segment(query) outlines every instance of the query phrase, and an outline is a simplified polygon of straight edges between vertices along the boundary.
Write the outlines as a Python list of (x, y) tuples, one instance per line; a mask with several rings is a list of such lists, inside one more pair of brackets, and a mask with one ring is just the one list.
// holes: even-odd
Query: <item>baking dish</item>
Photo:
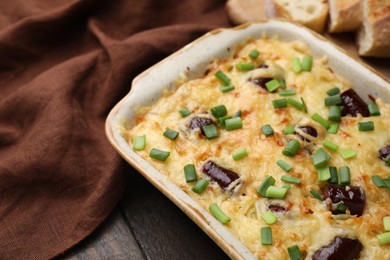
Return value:
[(352, 84), (362, 97), (367, 97), (371, 95), (375, 97), (380, 97), (386, 102), (390, 102), (389, 82), (364, 65), (357, 62), (341, 50), (323, 38), (300, 26), (282, 20), (272, 20), (267, 22), (248, 24), (231, 29), (221, 29), (210, 32), (144, 72), (134, 79), (131, 92), (120, 102), (116, 105), (107, 118), (106, 127), (107, 137), (117, 151), (146, 178), (177, 205), (213, 239), (227, 254), (236, 259), (250, 259), (255, 258), (230, 232), (179, 188), (170, 181), (134, 152), (122, 135), (125, 129), (130, 128), (135, 121), (137, 107), (147, 106), (155, 102), (164, 90), (175, 86), (175, 80), (186, 74), (189, 79), (196, 78), (204, 73), (207, 64), (211, 59), (230, 55), (234, 45), (238, 44), (248, 37), (259, 37), (264, 33), (270, 36), (279, 35), (281, 40), (289, 41), (298, 40), (305, 42), (310, 46), (314, 56), (328, 55), (330, 67), (339, 75), (350, 80)]

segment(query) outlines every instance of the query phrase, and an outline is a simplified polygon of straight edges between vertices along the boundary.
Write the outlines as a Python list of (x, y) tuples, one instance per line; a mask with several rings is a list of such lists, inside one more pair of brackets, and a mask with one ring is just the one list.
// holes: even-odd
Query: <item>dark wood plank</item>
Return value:
[(117, 208), (111, 214), (105, 222), (94, 232), (90, 236), (60, 257), (57, 259), (68, 260), (84, 260), (107, 259), (145, 259), (132, 234), (125, 220), (121, 211)]
[(146, 257), (149, 259), (228, 259), (227, 255), (189, 218), (175, 205), (138, 173), (133, 170), (130, 174), (131, 187), (127, 191), (121, 205), (134, 236)]

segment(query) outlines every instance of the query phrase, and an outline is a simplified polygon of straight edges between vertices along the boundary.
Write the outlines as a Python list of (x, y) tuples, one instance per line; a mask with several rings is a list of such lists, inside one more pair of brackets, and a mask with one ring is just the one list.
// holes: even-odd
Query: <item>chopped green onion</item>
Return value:
[(329, 96), (333, 96), (338, 94), (340, 93), (340, 89), (337, 87), (333, 87), (335, 88), (330, 89), (326, 92)]
[(383, 181), (387, 189), (390, 191), (390, 177), (386, 178), (388, 179), (383, 179)]
[(285, 79), (280, 79), (281, 88), (284, 89), (286, 88), (286, 83)]
[(240, 70), (245, 71), (249, 71), (254, 69), (254, 68), (253, 64), (249, 63), (240, 63), (235, 66)]
[(280, 87), (281, 87), (281, 86), (280, 82), (276, 79), (272, 79), (274, 80), (269, 81), (265, 84), (267, 89), (269, 92), (273, 92)]
[(344, 159), (349, 159), (354, 157), (358, 154), (351, 148), (346, 148), (348, 149), (344, 149), (339, 151), (341, 155), (343, 158)]
[(133, 149), (138, 151), (139, 150), (143, 150), (145, 148), (146, 142), (146, 136), (144, 135), (140, 135), (142, 136), (135, 136), (133, 140)]
[(231, 220), (231, 218), (224, 213), (219, 207), (216, 203), (212, 203), (209, 207), (210, 212), (224, 225), (230, 222)]
[(225, 116), (227, 114), (227, 110), (225, 106), (226, 105), (218, 105), (220, 106), (216, 106), (210, 109), (211, 112), (214, 117), (219, 118)]
[(223, 72), (221, 71), (217, 71), (215, 74), (216, 78), (220, 80), (223, 84), (227, 86), (228, 85), (231, 83), (231, 79)]
[(376, 186), (376, 187), (381, 188), (386, 186), (384, 182), (381, 177), (377, 175), (373, 175), (371, 178), (373, 182)]
[(297, 101), (291, 98), (287, 98), (287, 103), (294, 106), (295, 107), (300, 110), (303, 110), (303, 105)]
[(337, 95), (330, 96), (324, 99), (326, 100), (324, 100), (325, 106), (331, 106), (338, 105), (342, 103), (341, 97), (338, 93)]
[(317, 149), (314, 153), (314, 154), (323, 153), (326, 155), (328, 162), (331, 158), (331, 156), (321, 147)]
[(262, 197), (266, 197), (266, 192), (269, 187), (275, 184), (275, 179), (271, 176), (266, 176), (265, 178), (257, 189), (256, 192), (262, 196)]
[(275, 163), (277, 163), (277, 165), (281, 167), (284, 171), (289, 172), (292, 168), (293, 167), (286, 162), (282, 160), (279, 160)]
[(282, 188), (286, 188), (287, 190), (291, 189), (291, 185), (290, 184), (286, 184), (282, 186)]
[(202, 127), (203, 130), (207, 139), (211, 139), (219, 137), (218, 132), (216, 128), (213, 124), (209, 124), (211, 125), (206, 125)]
[(248, 156), (247, 149), (245, 148), (243, 148), (233, 153), (232, 156), (234, 160), (239, 160), (247, 156)]
[(288, 252), (289, 255), (291, 260), (300, 260), (302, 258), (302, 254), (298, 246), (297, 245), (293, 245), (293, 246), (287, 248)]
[(331, 177), (330, 171), (330, 167), (328, 166), (323, 166), (325, 167), (317, 168), (318, 178), (321, 181), (326, 181), (330, 179)]
[(347, 208), (345, 204), (343, 203), (339, 203), (336, 207), (337, 210), (341, 211), (345, 211)]
[(309, 112), (308, 111), (306, 104), (303, 98), (302, 97), (300, 98), (302, 103), (302, 108), (305, 113)]
[(221, 86), (219, 87), (222, 92), (227, 92), (232, 90), (236, 88), (235, 87), (234, 85), (227, 85), (225, 86)]
[(327, 121), (327, 120), (322, 117), (322, 116), (317, 113), (315, 113), (311, 118), (315, 121), (317, 122), (327, 129), (329, 129), (330, 125)]
[(333, 151), (336, 151), (339, 147), (339, 146), (328, 140), (325, 140), (323, 144), (324, 147), (329, 149)]
[(286, 126), (284, 132), (286, 135), (289, 134), (294, 134), (295, 132), (295, 128), (292, 126)]
[(317, 168), (321, 168), (326, 166), (328, 161), (328, 158), (327, 153), (321, 152), (315, 154), (310, 157), (314, 166)]
[(333, 166), (329, 166), (330, 176), (331, 176), (329, 180), (328, 179), (329, 183), (333, 184), (337, 184), (338, 182), (338, 177), (337, 168)]
[(279, 91), (279, 95), (282, 96), (287, 96), (294, 95), (296, 94), (296, 90), (294, 89), (283, 89)]
[(312, 56), (304, 56), (302, 60), (302, 70), (305, 71), (311, 71), (313, 62), (313, 60)]
[(191, 188), (191, 190), (198, 194), (200, 194), (206, 189), (209, 184), (209, 181), (204, 179), (199, 179), (195, 185)]
[(270, 227), (262, 227), (261, 230), (261, 241), (262, 245), (272, 245), (272, 231)]
[(329, 110), (329, 114), (328, 119), (331, 121), (336, 122), (340, 122), (341, 120), (341, 108), (338, 106), (330, 106)]
[(366, 131), (370, 131), (374, 130), (374, 125), (373, 121), (369, 121), (365, 122), (358, 122), (358, 127), (359, 131), (365, 132)]
[(234, 117), (241, 117), (242, 112), (243, 111), (239, 110), (235, 113)]
[(371, 116), (379, 116), (380, 114), (380, 112), (376, 104), (374, 103), (370, 103), (369, 105), (368, 103), (368, 108)]
[(322, 201), (323, 201), (323, 199), (321, 195), (322, 194), (319, 194), (316, 190), (312, 189), (311, 188), (310, 192), (313, 196), (314, 197), (319, 200)]
[(265, 136), (269, 136), (274, 134), (274, 130), (272, 128), (268, 123), (267, 125), (263, 125), (261, 128), (262, 131)]
[(227, 131), (231, 131), (233, 130), (242, 128), (242, 122), (241, 117), (235, 117), (225, 120), (225, 126)]
[(339, 179), (339, 184), (345, 186), (350, 184), (350, 170), (348, 166), (343, 166), (339, 168), (339, 173), (338, 171)]
[(295, 156), (298, 151), (301, 147), (301, 145), (299, 141), (292, 139), (294, 140), (290, 140), (285, 147), (282, 152), (282, 154), (288, 156), (292, 157)]
[(261, 215), (262, 220), (266, 222), (266, 223), (270, 225), (275, 223), (277, 221), (277, 217), (276, 216), (272, 211), (269, 210), (267, 211)]
[(188, 164), (183, 168), (185, 177), (187, 183), (190, 182), (196, 181), (197, 180), (197, 176), (196, 171), (194, 164)]
[(288, 190), (287, 188), (273, 186), (269, 186), (267, 190), (266, 191), (266, 197), (269, 198), (283, 199), (285, 196)]
[(378, 241), (380, 245), (382, 245), (389, 244), (390, 242), (390, 232), (385, 232), (385, 233), (378, 235), (377, 236)]
[(179, 136), (179, 132), (172, 130), (168, 128), (167, 128), (165, 132), (162, 134), (166, 137), (172, 140), (174, 140)]
[(170, 153), (169, 151), (164, 151), (154, 148), (152, 148), (149, 154), (149, 157), (162, 161), (164, 161), (169, 157)]
[(225, 126), (225, 121), (228, 119), (233, 118), (230, 116), (224, 116), (226, 117), (222, 117), (218, 118), (218, 124), (221, 126)]
[(300, 178), (292, 177), (294, 176), (283, 175), (281, 178), (282, 181), (290, 183), (299, 184), (301, 183), (301, 179)]
[(286, 108), (287, 106), (287, 100), (283, 98), (283, 99), (272, 100), (272, 103), (275, 109), (280, 108)]
[(296, 57), (292, 59), (292, 69), (295, 74), (297, 74), (301, 72), (302, 71), (302, 67), (300, 61), (298, 57)]
[(258, 57), (260, 53), (258, 50), (253, 50), (247, 55), (251, 58), (254, 59)]
[(385, 159), (384, 161), (388, 164), (390, 165), (390, 155), (388, 155)]
[(331, 123), (329, 129), (328, 128), (328, 133), (335, 134), (337, 134), (339, 126), (339, 123)]
[(190, 115), (190, 111), (187, 109), (182, 109), (184, 110), (180, 110), (179, 113), (180, 113), (182, 117), (188, 117), (186, 116)]
[(383, 219), (384, 230), (386, 231), (390, 231), (390, 216), (385, 216)]

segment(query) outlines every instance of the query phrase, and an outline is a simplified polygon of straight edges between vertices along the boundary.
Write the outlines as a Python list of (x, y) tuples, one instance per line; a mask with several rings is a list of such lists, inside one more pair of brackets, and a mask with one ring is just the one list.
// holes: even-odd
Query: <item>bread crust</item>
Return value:
[(362, 22), (362, 17), (361, 0), (329, 0), (330, 16), (328, 29), (330, 33), (355, 31), (361, 26)]
[(386, 57), (390, 57), (390, 0), (363, 0), (363, 25), (358, 35), (359, 55), (364, 56)]
[(271, 18), (275, 16), (274, 13), (272, 4), (271, 0), (229, 0), (226, 4), (226, 9), (228, 16), (232, 23), (237, 24), (235, 25), (241, 24), (247, 22), (251, 22), (258, 21)]

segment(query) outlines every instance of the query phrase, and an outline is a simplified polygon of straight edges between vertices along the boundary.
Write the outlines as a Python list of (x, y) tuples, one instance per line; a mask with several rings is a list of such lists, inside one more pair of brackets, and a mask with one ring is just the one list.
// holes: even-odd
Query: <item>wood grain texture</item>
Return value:
[(131, 174), (131, 189), (129, 189), (121, 203), (121, 205), (135, 238), (148, 259), (228, 259), (225, 253), (195, 224), (175, 205), (139, 174), (135, 170)]
[(117, 207), (111, 214), (107, 220), (94, 232), (86, 239), (57, 259), (68, 260), (85, 260), (108, 259), (132, 259), (136, 260), (141, 259), (145, 259), (132, 234), (121, 212)]

